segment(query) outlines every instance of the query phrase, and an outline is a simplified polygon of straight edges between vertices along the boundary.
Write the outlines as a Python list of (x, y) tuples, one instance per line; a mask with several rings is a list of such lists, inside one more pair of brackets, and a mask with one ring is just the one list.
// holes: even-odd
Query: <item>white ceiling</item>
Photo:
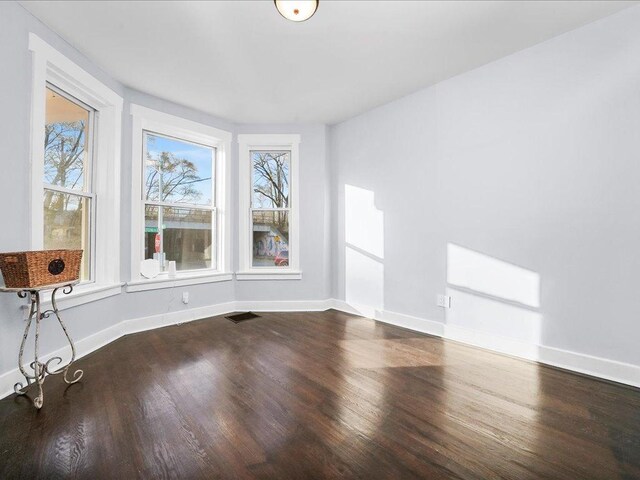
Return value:
[(321, 0), (318, 12), (308, 22), (296, 23), (281, 18), (270, 0), (252, 1), (177, 2), (161, 1), (121, 2), (97, 1), (76, 2), (72, 1), (26, 2), (21, 4), (112, 76), (127, 86), (236, 122), (255, 123), (318, 122), (332, 124), (404, 95), (540, 42), (615, 12), (634, 3), (617, 1), (496, 1), (359, 1)]

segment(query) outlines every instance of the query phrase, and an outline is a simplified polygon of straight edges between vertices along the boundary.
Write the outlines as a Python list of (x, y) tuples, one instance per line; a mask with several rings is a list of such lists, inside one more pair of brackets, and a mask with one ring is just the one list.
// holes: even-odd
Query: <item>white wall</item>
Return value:
[[(188, 287), (191, 299), (188, 308), (180, 303), (180, 291), (161, 290), (120, 295), (64, 311), (65, 318), (76, 341), (128, 320), (223, 304), (247, 306), (249, 301), (321, 301), (332, 296), (356, 305), (370, 315), (399, 313), (417, 318), (416, 329), (423, 324), (511, 339), (519, 345), (541, 345), (639, 365), (637, 314), (640, 310), (637, 245), (640, 238), (638, 207), (640, 100), (640, 35), (635, 27), (640, 22), (640, 8), (636, 7), (399, 100), (328, 129), (320, 125), (238, 125), (123, 87), (13, 2), (0, 2), (0, 62), (7, 70), (0, 78), (0, 163), (7, 175), (0, 176), (0, 200), (4, 205), (0, 225), (0, 252), (29, 248), (29, 95), (31, 76), (28, 32), (34, 32), (124, 97), (121, 233), (122, 281), (128, 281), (130, 245), (131, 140), (129, 103), (136, 103), (237, 133), (301, 133), (301, 281), (227, 282)], [(17, 297), (0, 294), (0, 375), (15, 368), (23, 325)], [(65, 345), (54, 323), (43, 324), (43, 353)], [(233, 208), (237, 211), (238, 154), (235, 139), (232, 148)], [(453, 296), (453, 308), (446, 313), (435, 306), (435, 294), (446, 292)], [(237, 221), (233, 222), (233, 246), (237, 241)], [(237, 249), (233, 248), (233, 265), (237, 267)]]
[[(302, 280), (253, 281), (236, 281), (236, 299), (241, 301), (300, 300), (324, 300), (329, 298), (329, 283), (330, 275), (328, 263), (329, 253), (329, 177), (326, 150), (326, 127), (322, 125), (305, 124), (295, 125), (238, 125), (237, 134), (263, 133), (297, 133), (301, 134), (299, 169), (300, 194), (299, 192), (300, 232), (300, 268), (302, 272)], [(234, 246), (238, 243), (235, 235)], [(238, 199), (236, 194), (236, 209)], [(235, 265), (237, 271), (237, 257)]]
[[(395, 312), (437, 322), (444, 328), (459, 328), (534, 345), (542, 345), (640, 366), (640, 293), (640, 197), (638, 190), (640, 170), (640, 6), (622, 12), (388, 104), (330, 128), (333, 211), (334, 297), (355, 305), (367, 305), (380, 312)], [(367, 220), (356, 228), (382, 238), (378, 243), (349, 238), (350, 223)], [(454, 298), (451, 310), (435, 307), (436, 294), (447, 292)], [(348, 286), (352, 280), (365, 276), (372, 285), (363, 292)], [(473, 266), (449, 283), (446, 276), (466, 262)], [(536, 275), (539, 279), (539, 306), (529, 299), (535, 296)], [(499, 278), (510, 279), (501, 285), (491, 284), (497, 270)], [(370, 244), (383, 244), (382, 253), (376, 253)]]
[[(304, 218), (301, 223), (301, 266), (304, 279), (273, 282), (223, 282), (160, 290), (126, 293), (63, 311), (64, 318), (74, 339), (81, 345), (95, 345), (96, 338), (110, 338), (122, 321), (158, 316), (170, 318), (190, 318), (189, 310), (201, 316), (216, 310), (208, 307), (222, 304), (231, 309), (237, 300), (281, 301), (327, 299), (329, 290), (328, 255), (329, 207), (327, 194), (326, 127), (319, 125), (282, 125), (264, 126), (238, 125), (125, 87), (100, 70), (89, 60), (47, 28), (15, 2), (0, 2), (0, 62), (6, 69), (0, 80), (0, 133), (0, 165), (7, 174), (0, 177), (0, 200), (3, 205), (0, 235), (0, 251), (28, 250), (30, 214), (28, 206), (30, 182), (29, 173), (29, 114), (31, 79), (31, 55), (28, 49), (28, 33), (35, 33), (115, 91), (124, 98), (122, 143), (121, 224), (121, 280), (127, 282), (130, 274), (131, 184), (131, 129), (130, 104), (134, 103), (226, 130), (234, 134), (231, 153), (232, 199), (232, 264), (237, 267), (237, 218), (238, 151), (235, 137), (236, 133), (301, 133), (300, 168), (301, 207), (316, 219)], [(20, 306), (25, 303), (13, 295), (1, 294), (0, 302), (0, 395), (5, 394), (2, 374), (11, 377), (17, 365), (19, 344), (24, 326)], [(40, 351), (43, 356), (65, 345), (64, 338), (56, 325), (52, 322), (43, 322)], [(181, 294), (184, 289), (190, 292), (189, 306), (181, 303)]]

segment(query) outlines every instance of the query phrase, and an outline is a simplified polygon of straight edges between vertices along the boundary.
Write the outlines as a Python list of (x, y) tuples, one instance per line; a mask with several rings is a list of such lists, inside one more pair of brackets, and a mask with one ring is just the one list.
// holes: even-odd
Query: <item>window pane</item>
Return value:
[(160, 207), (146, 205), (145, 210), (144, 250), (144, 259), (152, 259), (154, 258), (159, 259), (159, 254), (161, 251), (161, 236), (159, 226), (159, 217)]
[(162, 262), (164, 256), (164, 269), (168, 267), (167, 261), (176, 261), (177, 270), (190, 270), (216, 267), (212, 264), (213, 253), (212, 234), (212, 211), (208, 210), (168, 207), (146, 206), (145, 219), (145, 258), (156, 258)]
[(144, 139), (146, 148), (144, 196), (148, 200), (172, 203), (186, 203), (202, 205), (213, 205), (213, 168), (214, 148), (195, 144), (151, 133), (145, 132)]
[(88, 185), (84, 184), (87, 170), (89, 137), (89, 111), (51, 89), (47, 87), (46, 93), (45, 155), (44, 166), (44, 182), (54, 185), (72, 189), (84, 190)]
[(81, 280), (90, 280), (90, 274), (90, 220), (90, 199), (84, 197), (45, 190), (44, 199), (44, 249), (84, 249), (81, 268)]
[(252, 167), (252, 180), (253, 184), (252, 205), (255, 208), (289, 208), (289, 185), (290, 155), (289, 151), (251, 151)]
[(289, 267), (289, 220), (287, 211), (252, 211), (253, 229), (253, 257), (252, 266), (257, 267)]

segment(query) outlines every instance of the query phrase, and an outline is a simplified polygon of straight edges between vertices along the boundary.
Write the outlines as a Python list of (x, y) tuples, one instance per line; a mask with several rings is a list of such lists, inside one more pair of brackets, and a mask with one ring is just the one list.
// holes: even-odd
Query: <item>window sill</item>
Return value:
[(174, 278), (170, 278), (166, 275), (161, 275), (152, 279), (142, 279), (131, 281), (126, 284), (126, 290), (128, 293), (152, 290), (171, 288), (190, 285), (228, 281), (232, 281), (233, 277), (232, 273), (210, 272), (197, 274), (179, 274)]
[(237, 272), (235, 275), (237, 280), (241, 281), (250, 280), (302, 280), (302, 271), (293, 271), (289, 270), (285, 271), (271, 270), (266, 270), (262, 271), (256, 270), (247, 271)]
[[(118, 295), (122, 292), (122, 283), (114, 283), (112, 284), (103, 284), (99, 285), (95, 284), (80, 285), (76, 286), (70, 294), (66, 295), (60, 290), (56, 298), (57, 306), (59, 310), (64, 310), (103, 299), (111, 296)], [(52, 308), (50, 293), (42, 294), (41, 309), (43, 311)], [(27, 311), (29, 308), (29, 304), (22, 307)]]

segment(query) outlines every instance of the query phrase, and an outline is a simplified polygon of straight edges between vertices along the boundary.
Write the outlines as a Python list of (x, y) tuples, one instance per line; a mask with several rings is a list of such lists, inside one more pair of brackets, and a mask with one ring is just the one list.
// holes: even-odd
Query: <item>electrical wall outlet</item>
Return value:
[(189, 292), (187, 291), (182, 293), (182, 301), (184, 304), (188, 304), (189, 302)]
[(437, 297), (437, 306), (445, 308), (450, 308), (451, 304), (451, 297), (446, 295), (438, 294)]

